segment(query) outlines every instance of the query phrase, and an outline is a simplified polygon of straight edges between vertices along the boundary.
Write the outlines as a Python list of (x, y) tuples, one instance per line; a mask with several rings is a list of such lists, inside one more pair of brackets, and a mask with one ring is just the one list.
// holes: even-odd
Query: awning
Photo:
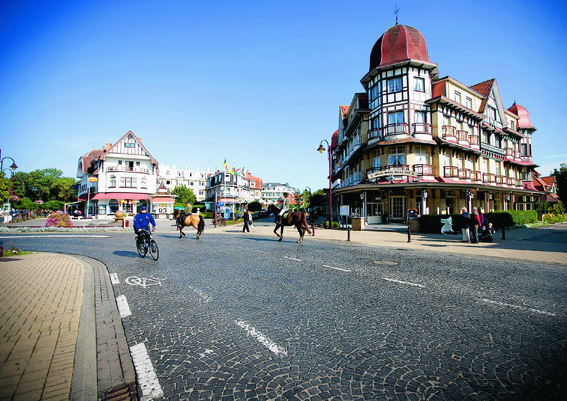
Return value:
[(155, 198), (150, 201), (153, 203), (175, 203), (175, 201), (173, 198), (169, 197), (165, 197), (161, 198)]
[(132, 200), (148, 200), (149, 196), (145, 194), (135, 193), (98, 193), (90, 199), (94, 200), (111, 199), (115, 199), (119, 200), (121, 199)]

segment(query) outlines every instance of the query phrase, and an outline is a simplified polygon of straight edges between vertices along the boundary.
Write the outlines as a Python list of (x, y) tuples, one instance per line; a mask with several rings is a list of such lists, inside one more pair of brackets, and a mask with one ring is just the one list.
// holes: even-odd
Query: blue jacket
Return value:
[(155, 228), (156, 224), (155, 221), (152, 215), (147, 212), (145, 214), (139, 213), (135, 216), (133, 221), (134, 227), (136, 230), (145, 229), (149, 229), (149, 224), (151, 223)]

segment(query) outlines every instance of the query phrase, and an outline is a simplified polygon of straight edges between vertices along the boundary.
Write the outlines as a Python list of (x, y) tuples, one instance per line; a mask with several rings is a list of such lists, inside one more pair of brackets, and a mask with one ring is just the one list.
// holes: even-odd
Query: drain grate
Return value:
[(99, 400), (106, 401), (118, 401), (129, 400), (136, 401), (138, 400), (136, 388), (136, 383), (127, 383), (102, 392), (99, 396)]

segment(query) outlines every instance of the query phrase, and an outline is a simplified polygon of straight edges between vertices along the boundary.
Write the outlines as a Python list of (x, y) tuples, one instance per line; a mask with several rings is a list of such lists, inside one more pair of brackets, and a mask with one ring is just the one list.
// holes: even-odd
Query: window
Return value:
[(404, 146), (393, 146), (388, 149), (388, 164), (391, 165), (401, 165), (405, 164), (406, 161), (405, 148)]
[(425, 123), (425, 114), (424, 112), (420, 112), (416, 111), (415, 114), (415, 122), (418, 123)]
[(390, 79), (387, 81), (388, 87), (388, 92), (390, 93), (394, 92), (398, 92), (402, 90), (402, 82), (401, 78), (393, 78), (395, 79)]
[(472, 99), (468, 97), (466, 97), (466, 107), (470, 109), (472, 109)]
[(521, 144), (521, 156), (527, 156), (528, 154), (527, 148), (527, 144)]
[(389, 119), (389, 124), (393, 124), (402, 123), (404, 122), (403, 113), (402, 111), (398, 112), (389, 113), (388, 117)]
[(147, 189), (147, 179), (146, 177), (142, 177), (141, 180), (141, 187), (145, 189), (146, 187)]
[(488, 135), (487, 131), (483, 130), (482, 131), (481, 136), (483, 137), (481, 138), (483, 143), (488, 143)]
[(137, 182), (136, 177), (121, 177), (121, 187), (130, 188), (136, 188), (137, 186)]
[(414, 149), (414, 156), (415, 164), (428, 164), (428, 162), (427, 147), (423, 146), (415, 146)]
[(454, 99), (457, 103), (461, 104), (461, 93), (457, 91), (455, 91), (454, 94)]
[(115, 188), (116, 186), (116, 177), (115, 175), (111, 175), (109, 181), (109, 187), (111, 188)]
[(424, 92), (425, 90), (425, 82), (424, 78), (415, 77), (415, 91)]
[(381, 163), (380, 160), (380, 152), (381, 151), (377, 150), (372, 153), (372, 164), (373, 168), (380, 168)]
[(127, 148), (133, 148), (135, 147), (135, 143), (124, 143), (124, 146)]
[(378, 82), (377, 84), (370, 88), (372, 89), (370, 89), (371, 101), (372, 101), (376, 99), (380, 96), (380, 83)]
[(118, 200), (114, 199), (110, 199), (112, 200), (109, 200), (109, 207), (110, 213), (114, 213), (119, 210), (119, 205)]
[(487, 106), (487, 113), (489, 118), (493, 120), (496, 120), (496, 109), (490, 106)]

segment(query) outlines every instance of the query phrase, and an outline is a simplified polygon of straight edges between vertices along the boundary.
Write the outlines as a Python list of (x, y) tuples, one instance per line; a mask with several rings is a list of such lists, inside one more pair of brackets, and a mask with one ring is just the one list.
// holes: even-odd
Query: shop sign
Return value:
[(418, 178), (418, 174), (415, 172), (407, 170), (401, 169), (389, 169), (387, 170), (381, 171), (368, 174), (368, 179), (372, 179), (390, 176), (406, 176)]

